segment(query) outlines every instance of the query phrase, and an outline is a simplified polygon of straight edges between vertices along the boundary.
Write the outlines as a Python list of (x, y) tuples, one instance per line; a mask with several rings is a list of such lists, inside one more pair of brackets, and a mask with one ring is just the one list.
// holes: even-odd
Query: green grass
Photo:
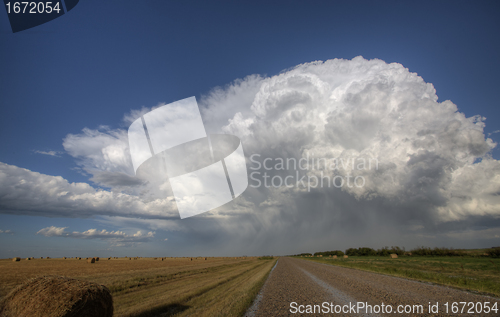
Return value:
[(340, 266), (385, 274), (417, 280), (430, 282), (474, 291), (500, 297), (500, 258), (472, 257), (467, 256), (461, 257), (404, 256), (397, 259), (392, 259), (388, 257), (374, 256), (354, 256), (347, 259), (342, 258), (338, 259), (313, 257), (304, 259), (327, 264)]
[(258, 260), (272, 260), (275, 258), (272, 256), (261, 256), (263, 257), (259, 257)]

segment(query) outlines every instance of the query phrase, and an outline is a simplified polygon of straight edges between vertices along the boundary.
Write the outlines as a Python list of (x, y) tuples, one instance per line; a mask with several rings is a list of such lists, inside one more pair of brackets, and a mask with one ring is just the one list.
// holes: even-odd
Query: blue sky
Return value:
[[(59, 176), (71, 182), (83, 182), (98, 188), (81, 169), (77, 159), (66, 152), (62, 141), (69, 134), (78, 135), (84, 128), (95, 129), (104, 124), (112, 129), (127, 128), (121, 118), (133, 109), (148, 108), (193, 96), (200, 100), (218, 86), (223, 87), (252, 74), (271, 77), (302, 63), (338, 58), (350, 60), (357, 56), (399, 63), (435, 86), (439, 102), (450, 99), (466, 117), (480, 115), (486, 118), (484, 132), (495, 142), (499, 142), (500, 113), (496, 91), (500, 85), (499, 39), (500, 23), (500, 4), (495, 1), (420, 1), (411, 3), (399, 1), (267, 1), (227, 2), (186, 1), (178, 2), (148, 0), (142, 1), (88, 1), (82, 1), (69, 13), (46, 24), (18, 33), (11, 33), (6, 12), (0, 14), (0, 140), (2, 147), (0, 162), (48, 175)], [(95, 221), (97, 216), (84, 218), (76, 214), (72, 217), (19, 215), (12, 211), (2, 211), (0, 215), (0, 230), (11, 230), (15, 234), (0, 234), (0, 257), (23, 256), (50, 254), (54, 256), (89, 254), (97, 249), (118, 255), (135, 251), (138, 255), (156, 255), (163, 252), (174, 255), (195, 255), (203, 250), (215, 255), (231, 253), (232, 248), (219, 246), (220, 241), (215, 236), (212, 243), (202, 249), (199, 239), (206, 239), (203, 234), (196, 236), (184, 231), (152, 229), (140, 223)], [(100, 230), (122, 230), (130, 234), (138, 230), (156, 232), (153, 240), (128, 247), (111, 247), (105, 239), (86, 240), (36, 234), (39, 230), (52, 226), (80, 232), (93, 228)], [(279, 252), (275, 250), (255, 247), (247, 253)], [(422, 240), (431, 244), (454, 245), (446, 240)], [(490, 151), (494, 159), (500, 158), (498, 147)], [(40, 154), (35, 151), (55, 151), (56, 156)], [(391, 243), (381, 238), (379, 247)], [(282, 252), (301, 252), (291, 247)], [(480, 240), (471, 247), (482, 246)], [(349, 247), (339, 242), (338, 248)]]

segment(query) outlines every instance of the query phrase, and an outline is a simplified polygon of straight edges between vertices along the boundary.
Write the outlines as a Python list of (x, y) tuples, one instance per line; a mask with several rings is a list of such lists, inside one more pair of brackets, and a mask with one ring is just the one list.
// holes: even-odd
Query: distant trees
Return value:
[(332, 256), (334, 255), (341, 256), (345, 255), (343, 254), (345, 253), (339, 250), (334, 250), (336, 251), (330, 251), (318, 252), (314, 253), (314, 256), (317, 256), (322, 255), (324, 257)]
[(500, 257), (500, 247), (493, 247), (495, 248), (491, 248), (488, 252), (488, 254), (490, 257), (494, 257), (496, 258)]
[(312, 254), (310, 253), (302, 253), (300, 254), (295, 255), (297, 256), (312, 256)]
[(354, 248), (350, 248), (346, 250), (346, 255), (351, 256), (388, 256), (391, 254), (404, 255), (405, 253), (405, 249), (397, 246), (392, 246), (391, 248), (387, 247), (385, 247), (381, 249), (376, 250), (371, 248), (366, 247)]
[[(418, 247), (408, 252), (403, 248), (397, 246), (387, 247), (387, 246), (377, 250), (368, 247), (352, 248), (347, 249), (345, 253), (339, 250), (318, 252), (314, 253), (314, 256), (319, 256), (326, 257), (336, 255), (340, 257), (344, 255), (353, 256), (386, 256), (388, 257), (392, 254), (396, 254), (399, 256), (409, 255), (418, 256), (480, 256), (479, 257), (485, 256), (498, 258), (500, 255), (500, 247), (494, 247), (489, 249), (465, 250), (457, 250), (450, 248), (440, 248)], [(312, 256), (312, 253), (301, 253), (296, 256)]]

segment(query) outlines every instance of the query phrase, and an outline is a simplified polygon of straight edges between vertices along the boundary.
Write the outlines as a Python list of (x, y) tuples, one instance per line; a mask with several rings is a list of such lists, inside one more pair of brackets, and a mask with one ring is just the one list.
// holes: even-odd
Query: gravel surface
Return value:
[[(257, 309), (251, 313), (255, 316), (285, 316), (296, 315), (319, 316), (329, 315), (336, 316), (493, 316), (500, 316), (500, 299), (491, 297), (478, 295), (451, 288), (346, 268), (317, 263), (305, 260), (293, 258), (280, 258), (276, 267), (270, 275), (261, 292), (261, 296)], [(487, 301), (492, 308), (496, 303), (498, 311), (491, 311), (486, 314), (477, 312)], [(452, 305), (456, 301), (459, 313), (452, 313)], [(459, 302), (466, 302), (464, 313), (460, 314), (463, 305)], [(372, 305), (371, 310), (358, 305)], [(397, 313), (398, 308), (407, 310), (407, 312)], [(446, 313), (446, 303), (448, 303), (448, 313)], [(417, 312), (413, 309), (424, 309)], [(429, 305), (434, 309), (429, 311)], [(438, 312), (434, 311), (437, 305)]]

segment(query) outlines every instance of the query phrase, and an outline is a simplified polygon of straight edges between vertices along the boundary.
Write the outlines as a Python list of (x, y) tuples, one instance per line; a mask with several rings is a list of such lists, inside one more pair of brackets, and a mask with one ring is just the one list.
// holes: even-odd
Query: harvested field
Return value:
[(68, 278), (53, 276), (43, 276), (32, 279), (16, 288), (4, 299), (0, 303), (0, 316), (23, 316), (40, 317), (47, 316), (47, 312), (50, 312), (50, 316), (57, 317), (84, 316), (92, 316), (113, 317), (113, 304), (112, 297), (107, 288), (99, 284)]
[(96, 262), (89, 266), (86, 261), (66, 260), (61, 258), (14, 262), (10, 260), (0, 260), (0, 271), (8, 273), (0, 276), (0, 298), (5, 297), (10, 291), (30, 278), (42, 275), (59, 275), (97, 283), (106, 286), (113, 296), (114, 308), (114, 316), (156, 316), (166, 313), (177, 313), (177, 316), (205, 314), (215, 316), (231, 316), (244, 314), (277, 259), (237, 258), (202, 258), (198, 260), (187, 258), (167, 258), (163, 261), (153, 260), (153, 258), (139, 258), (135, 261), (129, 261), (129, 257)]

